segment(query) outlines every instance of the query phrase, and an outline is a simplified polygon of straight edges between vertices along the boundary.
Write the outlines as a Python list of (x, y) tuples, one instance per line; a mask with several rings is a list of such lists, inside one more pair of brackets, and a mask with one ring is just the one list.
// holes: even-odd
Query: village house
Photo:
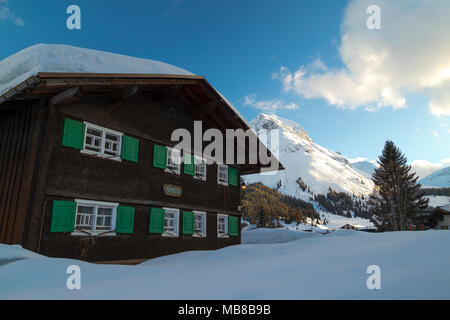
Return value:
[(185, 128), (192, 132), (196, 120), (202, 121), (204, 130), (214, 128), (223, 132), (227, 129), (249, 129), (249, 125), (231, 104), (202, 77), (179, 68), (156, 61), (133, 58), (114, 54), (62, 45), (37, 45), (26, 49), (0, 62), (0, 243), (19, 244), (28, 249), (49, 256), (81, 259), (94, 262), (140, 260), (188, 250), (216, 249), (240, 243), (240, 176), (260, 172), (264, 166), (259, 162), (255, 164), (207, 164), (202, 155), (183, 153), (173, 147), (177, 144), (171, 140), (171, 133), (178, 128)]
[(450, 204), (442, 206), (439, 206), (435, 208), (429, 208), (419, 213), (419, 216), (423, 219), (423, 224), (429, 228), (444, 230), (448, 230), (450, 227)]
[(340, 227), (340, 229), (354, 230), (361, 231), (374, 232), (378, 230), (374, 227), (370, 226), (366, 226), (354, 224), (347, 223)]

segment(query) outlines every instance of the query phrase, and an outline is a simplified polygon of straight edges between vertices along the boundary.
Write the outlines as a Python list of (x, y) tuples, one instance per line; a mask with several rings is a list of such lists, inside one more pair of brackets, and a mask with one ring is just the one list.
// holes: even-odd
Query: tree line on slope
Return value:
[(359, 217), (367, 219), (371, 219), (373, 215), (372, 208), (374, 202), (370, 199), (366, 199), (358, 197), (352, 196), (344, 192), (338, 192), (329, 187), (329, 192), (325, 195), (322, 194), (314, 195), (313, 199), (326, 211), (334, 214), (350, 218), (355, 217)]
[(421, 188), (421, 191), (425, 194), (423, 195), (438, 196), (449, 196), (450, 198), (450, 188)]
[(242, 206), (243, 218), (252, 224), (256, 224), (260, 227), (266, 227), (270, 228), (279, 227), (281, 221), (288, 223), (296, 222), (299, 223), (305, 223), (307, 217), (317, 219), (318, 215), (312, 204), (294, 197), (281, 194), (275, 189), (270, 188), (260, 183), (253, 183), (246, 186), (242, 193)]

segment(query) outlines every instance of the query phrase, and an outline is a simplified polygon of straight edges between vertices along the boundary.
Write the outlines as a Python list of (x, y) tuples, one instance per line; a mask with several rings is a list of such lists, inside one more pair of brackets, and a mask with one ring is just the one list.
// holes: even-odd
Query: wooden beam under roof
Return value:
[(82, 95), (81, 92), (80, 87), (72, 87), (57, 94), (52, 97), (49, 101), (49, 106), (63, 105), (76, 101), (80, 99)]

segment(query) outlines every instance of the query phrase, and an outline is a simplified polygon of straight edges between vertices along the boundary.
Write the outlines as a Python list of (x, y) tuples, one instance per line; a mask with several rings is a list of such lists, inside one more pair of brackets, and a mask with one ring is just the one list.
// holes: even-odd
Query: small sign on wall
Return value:
[(163, 188), (165, 195), (173, 197), (181, 197), (182, 193), (182, 188), (179, 186), (167, 184), (165, 184), (164, 183)]

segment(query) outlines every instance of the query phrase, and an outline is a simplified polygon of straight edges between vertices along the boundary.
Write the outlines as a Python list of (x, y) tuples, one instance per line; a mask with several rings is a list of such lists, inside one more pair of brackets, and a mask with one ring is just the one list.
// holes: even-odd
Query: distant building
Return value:
[(438, 207), (424, 210), (418, 215), (423, 217), (424, 225), (428, 226), (427, 227), (435, 229), (448, 230), (450, 226), (450, 204)]
[(354, 224), (346, 224), (339, 228), (342, 229), (354, 230), (363, 231), (374, 231), (377, 229), (374, 227), (366, 226)]

